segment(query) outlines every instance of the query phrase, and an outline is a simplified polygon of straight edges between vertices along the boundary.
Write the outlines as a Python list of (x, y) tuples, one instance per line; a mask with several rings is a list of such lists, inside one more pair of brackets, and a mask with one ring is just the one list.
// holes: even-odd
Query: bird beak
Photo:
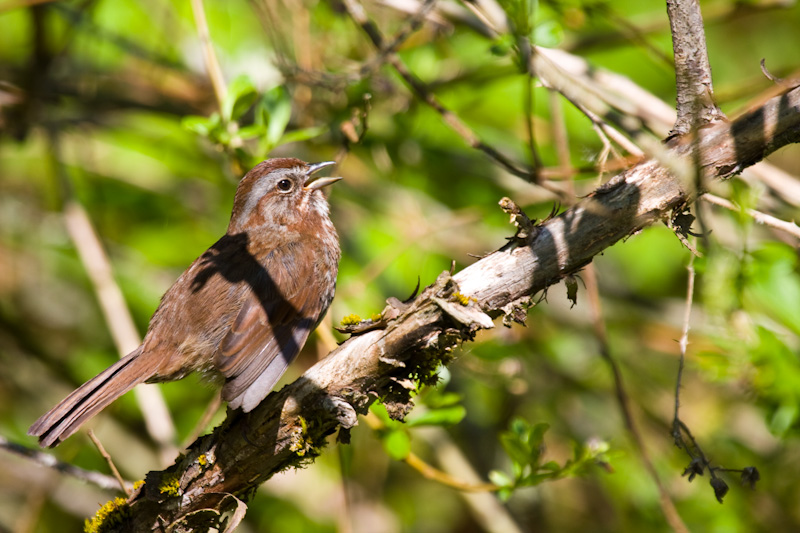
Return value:
[(341, 177), (326, 177), (314, 178), (313, 174), (322, 169), (337, 164), (333, 161), (328, 161), (308, 165), (308, 169), (306, 173), (307, 177), (304, 186), (304, 190), (316, 190), (332, 184), (342, 179)]

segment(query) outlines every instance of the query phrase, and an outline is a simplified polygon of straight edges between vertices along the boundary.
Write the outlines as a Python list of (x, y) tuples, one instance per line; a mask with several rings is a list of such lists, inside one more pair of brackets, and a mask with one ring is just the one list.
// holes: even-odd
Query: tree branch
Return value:
[[(211, 434), (200, 438), (166, 471), (148, 473), (145, 485), (132, 496), (125, 519), (115, 531), (141, 531), (165, 528), (178, 532), (220, 523), (221, 513), (234, 512), (259, 484), (281, 470), (306, 464), (319, 454), (327, 436), (339, 430), (339, 439), (347, 443), (348, 431), (374, 400), (380, 398), (392, 416), (401, 420), (411, 407), (412, 379), (427, 385), (435, 382), (434, 369), (451, 361), (453, 347), (472, 339), (477, 329), (493, 327), (487, 315), (515, 314), (521, 300), (575, 272), (612, 244), (670, 215), (695, 199), (691, 187), (654, 161), (648, 159), (614, 178), (572, 208), (534, 228), (526, 239), (517, 238), (452, 277), (445, 272), (410, 304), (389, 305), (384, 312), (385, 329), (369, 331), (349, 339), (295, 382), (270, 395), (252, 412), (229, 411), (227, 419)], [(767, 102), (763, 107), (729, 124), (720, 122), (702, 131), (697, 147), (704, 177), (727, 178), (786, 144), (800, 140), (800, 89), (795, 89)], [(676, 159), (686, 159), (694, 144), (675, 141), (669, 145), (669, 153)]]

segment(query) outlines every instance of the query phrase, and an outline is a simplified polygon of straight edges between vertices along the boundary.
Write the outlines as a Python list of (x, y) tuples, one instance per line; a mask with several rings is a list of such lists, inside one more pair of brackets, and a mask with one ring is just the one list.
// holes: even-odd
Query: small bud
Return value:
[(760, 479), (760, 474), (756, 468), (752, 466), (744, 468), (741, 474), (741, 481), (743, 486), (748, 486), (752, 489), (755, 489), (755, 485)]
[(714, 490), (715, 496), (719, 503), (723, 503), (723, 498), (727, 493), (729, 489), (728, 485), (721, 478), (715, 477), (710, 480), (710, 484)]
[(570, 308), (574, 307), (577, 303), (578, 286), (576, 276), (569, 274), (565, 279), (565, 283), (567, 290), (567, 297), (571, 304)]
[(693, 458), (690, 463), (684, 471), (682, 475), (684, 476), (689, 475), (688, 481), (691, 482), (698, 475), (703, 475), (704, 469), (702, 462), (699, 458)]

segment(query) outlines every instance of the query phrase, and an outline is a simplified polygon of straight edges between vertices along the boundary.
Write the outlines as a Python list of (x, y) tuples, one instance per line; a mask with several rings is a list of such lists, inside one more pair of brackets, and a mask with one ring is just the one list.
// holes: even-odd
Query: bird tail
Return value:
[(82, 385), (35, 422), (28, 431), (29, 435), (38, 436), (40, 446), (53, 447), (74, 433), (84, 423), (119, 397), (150, 377), (149, 373), (141, 371), (141, 365), (144, 361), (139, 358), (141, 346), (99, 374)]

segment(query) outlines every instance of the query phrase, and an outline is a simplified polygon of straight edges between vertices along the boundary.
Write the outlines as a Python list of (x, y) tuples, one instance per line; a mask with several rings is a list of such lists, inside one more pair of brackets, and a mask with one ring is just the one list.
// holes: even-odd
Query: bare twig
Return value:
[(667, 10), (669, 15), (676, 69), (676, 95), (677, 120), (669, 137), (679, 136), (724, 117), (714, 101), (711, 71), (708, 58), (703, 22), (698, 0), (667, 0)]
[(635, 421), (625, 388), (621, 371), (611, 352), (607, 337), (605, 322), (603, 317), (598, 285), (594, 265), (590, 264), (583, 270), (588, 296), (594, 332), (599, 344), (601, 356), (611, 371), (618, 405), (627, 429), (632, 439), (641, 460), (659, 492), (659, 502), (663, 514), (673, 531), (689, 533), (671, 498), (663, 484), (645, 446), (644, 440)]
[[(682, 334), (679, 344), (680, 350), (679, 365), (676, 380), (674, 404), (674, 415), (672, 427), (672, 435), (676, 446), (686, 452), (692, 460), (689, 466), (684, 473), (690, 475), (689, 481), (693, 479), (694, 475), (701, 474), (707, 469), (712, 479), (716, 478), (715, 469), (699, 445), (688, 427), (679, 417), (680, 401), (680, 392), (689, 336), (691, 312), (694, 292), (695, 273), (694, 266), (694, 254), (691, 254), (689, 263), (687, 267), (688, 274), (686, 303), (685, 307)], [(689, 443), (685, 441), (684, 436), (689, 439)]]
[(695, 254), (690, 254), (689, 264), (687, 266), (688, 275), (687, 282), (687, 292), (682, 333), (679, 343), (680, 349), (679, 364), (676, 381), (674, 408), (673, 434), (676, 439), (680, 438), (680, 432), (675, 436), (675, 425), (679, 419), (680, 396), (680, 392), (682, 381), (682, 376), (684, 367), (689, 335), (691, 313), (694, 290), (695, 273), (694, 266)]
[(114, 477), (117, 481), (122, 491), (128, 496), (130, 496), (131, 492), (125, 481), (120, 474), (114, 462), (100, 441), (96, 436), (92, 430), (88, 430), (88, 435), (90, 439), (94, 444), (103, 458), (107, 463)]
[[(75, 478), (94, 485), (102, 489), (116, 491), (120, 489), (119, 480), (113, 477), (97, 472), (86, 470), (58, 460), (52, 455), (8, 441), (5, 437), (0, 436), (0, 448), (29, 460), (41, 466)], [(126, 489), (131, 488), (131, 484), (125, 483)]]
[(800, 228), (795, 222), (782, 220), (773, 216), (753, 209), (743, 209), (726, 199), (706, 192), (701, 198), (707, 202), (735, 212), (744, 212), (758, 223), (787, 233), (795, 237), (800, 239)]
[[(418, 98), (440, 114), (445, 123), (470, 146), (483, 152), (510, 173), (526, 180), (530, 180), (532, 171), (520, 167), (513, 162), (495, 148), (482, 141), (460, 118), (442, 104), (424, 82), (410, 72), (403, 62), (393, 53), (387, 55), (387, 61), (406, 82)], [(363, 30), (377, 49), (381, 51), (384, 47), (384, 39), (374, 22), (368, 18), (362, 6), (355, 0), (344, 0), (344, 4), (350, 16)]]
[[(71, 197), (68, 177), (60, 160), (57, 133), (51, 130), (51, 152), (54, 168), (66, 198), (63, 209), (65, 225), (95, 290), (102, 311), (118, 351), (120, 358), (137, 348), (141, 340), (121, 290), (113, 277), (110, 261), (84, 208)], [(134, 392), (149, 434), (159, 446), (161, 459), (165, 464), (172, 460), (177, 452), (174, 445), (175, 429), (162, 395), (156, 385), (143, 385), (136, 388)]]

